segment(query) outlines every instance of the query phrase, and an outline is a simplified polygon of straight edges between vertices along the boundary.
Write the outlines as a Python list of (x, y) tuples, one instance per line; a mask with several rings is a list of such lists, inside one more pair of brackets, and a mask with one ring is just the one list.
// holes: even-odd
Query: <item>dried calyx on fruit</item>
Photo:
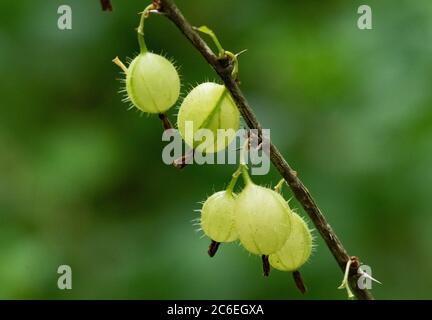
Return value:
[[(240, 114), (229, 92), (225, 86), (210, 82), (206, 82), (199, 85), (192, 89), (182, 102), (178, 115), (177, 125), (181, 135), (185, 142), (191, 147), (202, 152), (217, 152), (227, 147), (235, 137), (240, 124)], [(213, 133), (209, 136), (199, 129), (207, 129)], [(224, 128), (227, 131), (217, 131)]]
[(241, 164), (243, 178), (245, 183), (245, 187), (239, 195), (236, 200), (235, 218), (237, 230), (241, 244), (251, 253), (263, 256), (264, 275), (268, 275), (269, 270), (268, 261), (268, 255), (276, 252), (282, 248), (291, 233), (291, 228), (292, 212), (288, 204), (280, 194), (271, 189), (256, 185), (250, 178), (247, 167)]
[[(244, 154), (241, 153), (241, 164), (234, 174), (226, 190), (217, 192), (210, 196), (204, 203), (202, 207), (200, 224), (205, 234), (212, 240), (208, 252), (211, 257), (215, 254), (221, 242), (231, 242), (239, 239), (244, 248), (253, 253), (262, 257), (263, 270), (265, 277), (269, 274), (271, 266), (278, 270), (292, 272), (295, 283), (299, 290), (304, 293), (306, 289), (298, 269), (310, 258), (313, 246), (313, 238), (311, 232), (303, 218), (291, 210), (287, 202), (280, 194), (282, 186), (286, 181), (282, 179), (273, 190), (254, 184), (249, 175), (248, 168), (244, 163)], [(245, 185), (242, 191), (237, 196), (233, 191), (240, 174), (242, 175)]]
[[(308, 261), (313, 249), (313, 237), (311, 232), (303, 218), (293, 211), (291, 213), (291, 231), (285, 243), (277, 252), (270, 254), (267, 261), (262, 261), (267, 263), (267, 268), (273, 267), (278, 270), (292, 272), (295, 283), (297, 287), (302, 293), (306, 293), (306, 288), (301, 277), (299, 270), (300, 267)], [(285, 184), (285, 180), (283, 178), (274, 188), (275, 192), (280, 193), (283, 185)]]
[(131, 102), (133, 106), (146, 113), (161, 114), (165, 112), (173, 106), (178, 99), (180, 92), (180, 79), (177, 71), (173, 63), (168, 60), (163, 56), (149, 52), (147, 49), (144, 38), (144, 22), (153, 8), (152, 4), (143, 11), (137, 31), (140, 48), (140, 53), (131, 62), (127, 68), (117, 56), (113, 61), (126, 73), (126, 86), (125, 88), (126, 96), (125, 100)]
[(293, 212), (291, 222), (291, 233), (287, 240), (281, 249), (269, 256), (270, 265), (276, 269), (283, 271), (289, 271), (293, 272), (298, 270), (309, 258), (312, 252), (313, 244), (313, 237), (305, 221), (297, 214)]
[(235, 214), (235, 200), (236, 196), (233, 192), (235, 185), (240, 174), (239, 170), (233, 174), (232, 179), (226, 190), (217, 192), (210, 196), (204, 203), (201, 210), (201, 215), (200, 224), (203, 231), (212, 241), (209, 247), (208, 254), (212, 257), (215, 255), (220, 243), (225, 242), (231, 242), (238, 239), (238, 235), (235, 226), (234, 216)]
[(313, 246), (313, 237), (304, 219), (294, 212), (293, 213), (290, 235), (282, 248), (275, 253), (269, 255), (269, 262), (272, 267), (281, 271), (287, 271), (292, 272), (295, 283), (297, 287), (303, 294), (307, 291), (300, 274), (299, 268), (307, 262), (312, 252)]
[[(187, 144), (192, 148), (205, 153), (213, 153), (222, 150), (228, 146), (235, 137), (240, 124), (240, 114), (237, 107), (228, 90), (225, 86), (212, 82), (206, 82), (199, 85), (192, 89), (183, 101), (179, 110), (177, 123), (180, 133)], [(218, 51), (218, 58), (222, 60), (227, 60), (232, 68), (231, 72), (234, 79), (237, 79), (238, 73), (238, 55), (242, 53), (234, 54), (223, 49), (221, 44), (213, 31), (206, 26), (202, 26), (194, 29), (211, 37)], [(211, 135), (206, 135), (201, 129), (207, 129), (211, 131)], [(218, 128), (223, 130), (218, 132)]]

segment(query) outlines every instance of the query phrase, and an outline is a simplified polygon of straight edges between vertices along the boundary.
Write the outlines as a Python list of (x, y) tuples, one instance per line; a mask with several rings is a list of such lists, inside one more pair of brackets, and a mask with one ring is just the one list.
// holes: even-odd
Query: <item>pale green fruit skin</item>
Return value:
[[(217, 129), (232, 129), (236, 132), (239, 128), (240, 122), (240, 115), (238, 109), (229, 93), (226, 89), (225, 86), (210, 82), (206, 82), (199, 85), (190, 91), (182, 103), (178, 115), (178, 129), (185, 142), (191, 147), (203, 152), (208, 152), (210, 153), (217, 152), (227, 147), (235, 137), (235, 132), (228, 135), (227, 139), (220, 139), (216, 143)], [(212, 131), (214, 136), (214, 141), (198, 142), (194, 142), (193, 135), (186, 134), (186, 121), (193, 121), (193, 132), (194, 136), (199, 129), (208, 129)]]
[(291, 220), (292, 212), (287, 203), (280, 194), (270, 189), (259, 186), (252, 183), (248, 183), (236, 200), (236, 226), (241, 243), (249, 252), (259, 255), (268, 255), (276, 252), (281, 249), (288, 238), (291, 230)]
[(311, 254), (313, 245), (313, 239), (306, 223), (301, 217), (294, 213), (293, 214), (291, 233), (283, 247), (277, 252), (269, 256), (269, 261), (272, 267), (281, 271), (296, 271), (308, 260)]
[(233, 195), (230, 191), (221, 191), (214, 194), (207, 199), (203, 205), (201, 212), (201, 226), (205, 234), (211, 239), (218, 242), (231, 242), (238, 239), (238, 235), (235, 226), (234, 216), (235, 204), (235, 199)]
[(126, 73), (126, 88), (128, 97), (135, 106), (142, 111), (148, 113), (163, 113), (172, 107), (178, 99), (180, 92), (180, 80), (177, 70), (171, 62), (165, 58), (159, 55), (150, 52), (146, 52), (138, 55), (130, 64)]

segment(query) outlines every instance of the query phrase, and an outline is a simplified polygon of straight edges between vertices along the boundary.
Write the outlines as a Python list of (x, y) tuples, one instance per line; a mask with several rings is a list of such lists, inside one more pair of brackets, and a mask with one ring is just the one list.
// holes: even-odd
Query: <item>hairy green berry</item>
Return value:
[(126, 86), (127, 96), (135, 107), (144, 112), (151, 113), (163, 113), (173, 106), (178, 99), (180, 92), (180, 80), (176, 69), (172, 63), (162, 56), (149, 52), (144, 52), (135, 57), (130, 64), (126, 72)]
[(246, 186), (238, 196), (236, 200), (236, 228), (242, 245), (249, 251), (254, 254), (261, 255), (268, 255), (276, 252), (282, 248), (289, 236), (291, 231), (291, 222), (292, 212), (287, 203), (280, 194), (268, 188), (256, 185), (251, 181), (246, 169), (242, 171), (245, 179)]
[(140, 23), (137, 29), (138, 40), (140, 47), (140, 54), (134, 58), (127, 68), (117, 57), (112, 61), (122, 69), (126, 75), (126, 90), (127, 96), (125, 100), (129, 101), (140, 110), (147, 113), (162, 114), (172, 107), (178, 99), (180, 94), (180, 79), (177, 71), (174, 65), (168, 60), (160, 55), (149, 52), (145, 43), (144, 34), (144, 23), (151, 11), (155, 9), (152, 3), (144, 9), (141, 15)]
[[(178, 128), (185, 142), (191, 147), (203, 152), (216, 152), (227, 147), (234, 138), (239, 127), (240, 123), (240, 114), (230, 94), (225, 86), (210, 82), (206, 82), (199, 85), (193, 89), (191, 91), (182, 102), (178, 115)], [(199, 129), (209, 129), (212, 133), (212, 137), (203, 141), (199, 141), (202, 139), (195, 137)], [(232, 129), (225, 136), (218, 138), (218, 129)], [(188, 133), (188, 123), (194, 125)]]
[(201, 226), (205, 234), (211, 239), (217, 242), (231, 242), (237, 240), (238, 236), (235, 227), (234, 217), (235, 201), (234, 195), (229, 191), (219, 191), (208, 198), (203, 205), (201, 212)]
[(310, 231), (306, 223), (300, 216), (295, 213), (292, 216), (291, 233), (287, 240), (281, 249), (275, 253), (269, 255), (269, 260), (272, 267), (282, 271), (296, 271), (308, 260), (311, 254), (313, 245), (313, 239)]

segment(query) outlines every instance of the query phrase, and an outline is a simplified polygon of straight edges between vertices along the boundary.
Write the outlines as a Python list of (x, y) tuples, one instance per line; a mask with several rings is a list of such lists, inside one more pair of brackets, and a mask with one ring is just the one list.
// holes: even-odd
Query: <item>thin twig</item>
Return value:
[[(230, 92), (241, 114), (249, 128), (254, 129), (258, 129), (260, 139), (262, 139), (262, 127), (258, 121), (254, 113), (242, 92), (238, 84), (231, 74), (232, 65), (224, 59), (219, 59), (200, 36), (192, 27), (172, 0), (158, 0), (159, 11), (164, 12), (166, 17), (171, 20), (214, 69)], [(270, 144), (270, 158), (273, 164), (291, 188), (296, 198), (307, 213), (327, 245), (337, 262), (342, 271), (344, 271), (346, 264), (350, 260), (350, 256), (337, 236), (328, 223), (306, 187), (298, 177), (296, 172), (292, 169), (277, 148), (272, 144)], [(355, 296), (359, 299), (365, 300), (374, 299), (368, 290), (358, 288), (357, 283), (357, 269), (353, 269), (349, 278)]]

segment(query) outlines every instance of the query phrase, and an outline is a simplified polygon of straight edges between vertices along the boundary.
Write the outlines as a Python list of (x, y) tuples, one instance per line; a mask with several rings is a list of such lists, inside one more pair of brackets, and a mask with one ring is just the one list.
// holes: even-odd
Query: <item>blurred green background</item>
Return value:
[[(310, 293), (303, 297), (295, 290), (290, 274), (274, 271), (268, 279), (261, 276), (260, 258), (251, 256), (236, 244), (224, 245), (213, 260), (206, 255), (208, 241), (192, 224), (201, 200), (226, 184), (235, 166), (191, 166), (179, 171), (162, 163), (161, 123), (155, 116), (141, 116), (121, 102), (119, 69), (110, 61), (117, 55), (123, 59), (134, 56), (139, 51), (134, 30), (138, 23), (138, 14), (150, 1), (113, 1), (114, 12), (102, 12), (98, 0), (10, 1), (0, 2), (0, 298), (83, 299), (99, 298), (164, 299), (346, 299), (346, 292), (337, 289), (343, 275), (318, 233), (316, 253), (302, 271)], [(413, 298), (432, 298), (432, 217), (431, 213), (432, 153), (432, 4), (430, 0), (367, 0), (373, 11), (373, 30), (360, 31), (357, 27), (357, 7), (366, 1), (251, 1), (210, 0), (206, 1), (178, 1), (178, 5), (194, 25), (206, 24), (217, 33), (224, 47), (234, 52), (249, 49), (239, 60), (242, 88), (265, 128), (271, 128), (272, 139), (305, 182), (350, 254), (359, 255), (383, 284), (373, 286), (373, 294), (379, 299)], [(169, 21), (161, 16), (151, 16), (146, 25), (148, 47), (174, 58), (181, 67), (184, 93), (193, 84), (216, 78), (215, 73)], [(69, 3), (73, 12), (73, 30), (61, 31), (57, 28), (57, 7)], [(57, 267), (63, 264), (71, 265), (73, 272), (73, 290), (57, 290)], [(262, 184), (275, 184), (280, 178), (273, 168), (269, 175), (254, 178)], [(286, 188), (285, 197), (292, 197)]]

